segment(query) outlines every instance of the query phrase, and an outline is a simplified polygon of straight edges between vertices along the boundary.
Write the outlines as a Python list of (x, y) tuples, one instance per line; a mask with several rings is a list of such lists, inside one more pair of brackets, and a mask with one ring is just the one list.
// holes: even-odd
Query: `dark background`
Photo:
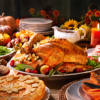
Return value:
[(12, 16), (16, 19), (17, 18), (21, 18), (26, 17), (30, 15), (29, 10), (30, 8), (34, 8), (35, 9), (35, 13), (39, 12), (41, 10), (46, 6), (48, 6), (46, 5), (52, 6), (53, 11), (54, 10), (57, 10), (61, 12), (64, 16), (65, 15), (66, 20), (70, 19), (74, 19), (79, 21), (81, 17), (82, 16), (83, 16), (87, 13), (89, 5), (92, 3), (98, 3), (96, 4), (100, 5), (100, 0), (0, 0), (0, 15), (4, 12), (7, 17), (8, 15)]

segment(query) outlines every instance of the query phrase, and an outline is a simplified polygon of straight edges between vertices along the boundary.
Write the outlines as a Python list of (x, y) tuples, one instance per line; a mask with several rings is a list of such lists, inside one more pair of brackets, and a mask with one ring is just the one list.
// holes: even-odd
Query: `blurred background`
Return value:
[(53, 10), (57, 10), (59, 11), (65, 16), (66, 20), (70, 19), (74, 19), (78, 21), (82, 20), (81, 19), (81, 16), (84, 16), (87, 12), (89, 7), (92, 3), (96, 3), (98, 5), (96, 6), (91, 7), (94, 8), (98, 8), (98, 7), (100, 4), (100, 0), (0, 0), (0, 15), (4, 12), (6, 17), (7, 16), (9, 15), (12, 16), (16, 19), (17, 18), (22, 18), (29, 17), (30, 15), (29, 10), (30, 8), (34, 8), (35, 11), (34, 14), (38, 12), (48, 5), (48, 6), (52, 7)]

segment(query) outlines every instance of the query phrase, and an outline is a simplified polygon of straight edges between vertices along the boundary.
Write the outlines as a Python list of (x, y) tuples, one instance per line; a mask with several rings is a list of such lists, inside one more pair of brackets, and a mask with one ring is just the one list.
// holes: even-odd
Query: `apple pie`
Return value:
[(26, 76), (22, 75), (14, 75), (16, 76), (12, 75), (8, 75), (10, 76), (4, 76), (0, 77), (0, 100), (40, 100), (44, 97), (45, 93), (45, 86), (44, 82), (37, 77), (33, 77), (29, 75), (24, 75)]

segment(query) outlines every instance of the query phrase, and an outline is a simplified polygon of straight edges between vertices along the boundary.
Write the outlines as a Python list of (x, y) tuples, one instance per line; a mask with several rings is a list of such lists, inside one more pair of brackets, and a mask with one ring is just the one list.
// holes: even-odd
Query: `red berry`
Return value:
[(31, 73), (37, 73), (37, 70), (31, 70)]
[(19, 37), (17, 41), (20, 43), (21, 41), (21, 39)]
[(76, 73), (80, 72), (80, 70), (81, 69), (77, 68), (75, 70)]
[(83, 69), (81, 68), (78, 70), (81, 72), (83, 72)]
[(91, 56), (88, 56), (88, 58), (91, 58)]
[(94, 59), (94, 60), (97, 64), (99, 61), (98, 57), (97, 59)]
[(16, 38), (15, 41), (15, 43), (20, 43), (21, 41), (21, 39), (20, 38)]
[(88, 59), (92, 60), (95, 58), (92, 57)]
[(13, 66), (15, 61), (13, 60), (10, 61), (10, 66)]
[(26, 67), (25, 72), (30, 72), (31, 71), (28, 67), (27, 69)]
[(59, 71), (62, 73), (66, 73), (66, 71), (62, 69), (62, 70)]
[(30, 37), (26, 36), (24, 38), (28, 39)]

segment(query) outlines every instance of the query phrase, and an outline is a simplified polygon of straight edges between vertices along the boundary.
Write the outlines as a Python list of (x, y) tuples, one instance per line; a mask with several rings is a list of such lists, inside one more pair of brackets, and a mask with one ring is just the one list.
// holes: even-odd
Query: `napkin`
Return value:
[(100, 85), (96, 79), (94, 78), (93, 74), (94, 74), (100, 77), (100, 75), (99, 75), (95, 72), (91, 72), (90, 80), (88, 80), (82, 81), (82, 86), (83, 91), (90, 95), (94, 100), (100, 100), (100, 89), (94, 89), (87, 86), (83, 84), (85, 82), (92, 83), (98, 85)]

